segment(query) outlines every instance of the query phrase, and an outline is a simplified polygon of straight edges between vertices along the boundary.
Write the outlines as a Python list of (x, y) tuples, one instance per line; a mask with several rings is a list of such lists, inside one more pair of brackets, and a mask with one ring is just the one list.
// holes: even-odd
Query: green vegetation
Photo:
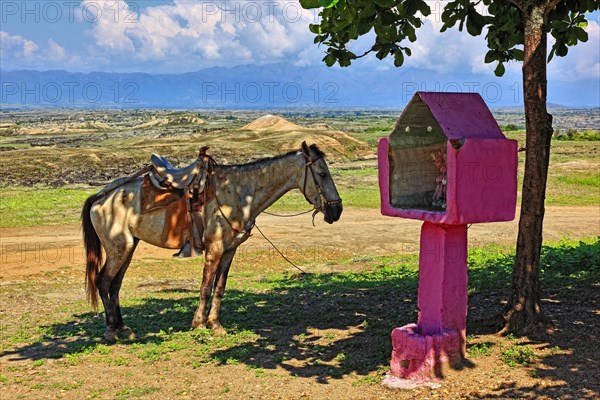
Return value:
[(556, 140), (565, 141), (600, 141), (600, 131), (591, 129), (580, 131), (576, 129), (567, 129), (564, 133), (561, 129), (556, 129), (553, 134), (553, 138)]
[(145, 396), (160, 390), (159, 388), (155, 387), (148, 387), (137, 386), (133, 387), (125, 388), (117, 392), (115, 400), (123, 400), (133, 398), (141, 398)]
[(578, 175), (574, 174), (570, 176), (559, 176), (556, 178), (559, 182), (571, 185), (584, 186), (588, 186), (594, 188), (600, 188), (600, 173), (597, 173), (593, 175)]
[(535, 359), (535, 352), (533, 348), (529, 345), (520, 345), (516, 344), (502, 350), (501, 357), (502, 361), (512, 368), (518, 365), (522, 365), (526, 366), (533, 363)]
[(518, 126), (514, 124), (507, 124), (500, 127), (503, 132), (517, 131), (523, 129), (523, 127)]
[(63, 224), (74, 223), (78, 221), (82, 205), (86, 198), (97, 190), (87, 189), (53, 188), (4, 188), (0, 189), (0, 227), (14, 227)]
[(482, 342), (478, 343), (475, 343), (471, 345), (470, 344), (467, 349), (469, 357), (472, 357), (489, 356), (492, 352), (494, 344), (490, 342)]

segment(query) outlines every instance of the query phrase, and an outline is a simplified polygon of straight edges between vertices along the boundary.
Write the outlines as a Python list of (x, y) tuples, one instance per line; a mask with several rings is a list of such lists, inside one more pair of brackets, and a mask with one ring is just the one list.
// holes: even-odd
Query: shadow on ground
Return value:
[[(230, 364), (231, 360), (265, 370), (282, 367), (295, 376), (313, 377), (322, 384), (352, 372), (362, 375), (385, 369), (389, 362), (391, 348), (389, 336), (392, 328), (416, 321), (417, 274), (414, 268), (386, 267), (377, 272), (309, 275), (263, 283), (269, 288), (261, 291), (227, 290), (222, 309), (222, 324), (230, 333), (225, 341), (212, 341), (211, 335), (192, 336), (199, 343), (213, 345), (209, 350), (210, 361), (222, 365)], [(485, 397), (498, 398), (512, 397), (527, 398), (540, 396), (580, 398), (598, 395), (600, 387), (600, 359), (597, 346), (600, 311), (599, 283), (600, 246), (597, 242), (555, 249), (545, 248), (542, 262), (544, 266), (545, 307), (555, 323), (553, 330), (528, 338), (531, 342), (563, 350), (568, 349), (570, 354), (550, 354), (541, 358), (533, 369), (535, 375), (552, 380), (555, 386), (501, 387)], [(136, 332), (138, 339), (123, 344), (144, 343), (159, 343), (169, 340), (169, 333), (188, 333), (198, 295), (183, 287), (148, 293), (147, 287), (135, 304), (123, 308), (125, 320)], [(76, 314), (71, 321), (49, 325), (43, 328), (47, 334), (43, 339), (1, 355), (13, 359), (61, 358), (97, 345), (104, 330), (103, 320), (94, 313)], [(501, 300), (508, 292), (512, 257), (499, 255), (489, 260), (491, 266), (482, 260), (470, 270), (471, 285), (469, 333), (479, 335), (488, 334), (490, 329), (477, 323), (479, 317), (499, 313)], [(243, 339), (244, 332), (252, 334), (253, 340)], [(475, 361), (469, 366), (477, 368)]]

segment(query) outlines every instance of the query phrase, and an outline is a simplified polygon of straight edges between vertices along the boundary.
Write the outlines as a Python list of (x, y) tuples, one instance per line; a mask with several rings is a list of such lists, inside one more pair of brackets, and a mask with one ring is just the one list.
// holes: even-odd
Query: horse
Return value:
[[(304, 141), (300, 150), (244, 164), (234, 165), (214, 165), (208, 179), (215, 189), (214, 197), (204, 205), (203, 214), (204, 227), (203, 238), (204, 265), (199, 302), (192, 321), (192, 327), (201, 329), (210, 328), (216, 335), (227, 334), (220, 322), (220, 309), (230, 266), (238, 247), (249, 238), (257, 216), (292, 189), (300, 189), (306, 199), (315, 209), (313, 217), (320, 212), (327, 223), (331, 224), (339, 219), (343, 210), (342, 202), (325, 160), (325, 154), (314, 144), (308, 146)], [(168, 216), (164, 208), (148, 213), (142, 213), (141, 202), (143, 195), (143, 176), (137, 176), (130, 179), (123, 178), (115, 181), (85, 201), (82, 212), (82, 228), (86, 259), (86, 293), (93, 307), (97, 310), (99, 294), (105, 311), (106, 329), (104, 336), (106, 341), (113, 342), (119, 339), (134, 339), (136, 334), (124, 323), (120, 308), (119, 293), (124, 276), (131, 262), (134, 251), (140, 240), (159, 247), (175, 248), (164, 240), (163, 230)], [(209, 300), (214, 290), (209, 308)], [(105, 255), (104, 264), (102, 250)]]

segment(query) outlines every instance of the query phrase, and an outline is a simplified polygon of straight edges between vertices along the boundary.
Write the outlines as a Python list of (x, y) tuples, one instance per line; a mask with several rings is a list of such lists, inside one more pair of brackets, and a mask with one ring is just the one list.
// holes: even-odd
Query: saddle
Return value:
[(203, 240), (204, 226), (203, 213), (204, 205), (214, 198), (215, 194), (214, 186), (210, 182), (209, 176), (213, 171), (215, 161), (206, 152), (209, 148), (205, 146), (200, 149), (198, 158), (186, 167), (176, 168), (164, 157), (157, 155), (151, 155), (149, 170), (143, 183), (145, 194), (142, 200), (142, 213), (158, 209), (166, 209), (166, 221), (162, 235), (163, 244), (170, 248), (182, 248), (174, 257), (189, 257), (201, 254), (204, 248)]
[(197, 179), (202, 169), (203, 161), (201, 156), (189, 165), (182, 168), (176, 168), (165, 158), (159, 155), (153, 154), (150, 160), (154, 173), (150, 175), (151, 179), (154, 177), (153, 182), (157, 188), (165, 188), (184, 189), (191, 186), (193, 182)]

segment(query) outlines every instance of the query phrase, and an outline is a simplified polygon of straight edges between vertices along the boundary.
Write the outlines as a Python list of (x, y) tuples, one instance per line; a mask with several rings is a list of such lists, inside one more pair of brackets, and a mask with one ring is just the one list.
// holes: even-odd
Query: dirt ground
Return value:
[[(263, 214), (257, 219), (257, 224), (267, 236), (286, 254), (292, 257), (308, 248), (319, 251), (340, 251), (358, 256), (368, 256), (418, 252), (421, 222), (383, 216), (375, 209), (346, 209), (339, 222), (328, 226), (319, 216), (315, 219), (316, 227), (312, 227), (309, 215), (290, 218), (280, 218)], [(1, 261), (0, 279), (4, 284), (43, 272), (55, 271), (65, 267), (83, 267), (84, 259), (79, 225), (65, 225), (19, 228), (0, 228)], [(547, 207), (544, 225), (544, 241), (556, 241), (563, 238), (593, 237), (600, 234), (600, 207)], [(515, 244), (518, 227), (518, 218), (510, 222), (475, 224), (469, 228), (469, 246), (478, 246), (489, 244)], [(158, 248), (141, 242), (134, 259), (170, 257), (173, 251)], [(255, 229), (254, 235), (242, 247), (240, 251), (269, 250), (270, 246)]]
[[(119, 356), (109, 362), (91, 362), (69, 365), (68, 360), (48, 359), (40, 366), (32, 365), (37, 350), (0, 353), (0, 399), (70, 398), (225, 399), (416, 399), (500, 398), (560, 399), (597, 398), (600, 394), (599, 357), (596, 349), (598, 321), (598, 287), (583, 290), (577, 295), (558, 301), (555, 293), (547, 293), (543, 305), (558, 322), (555, 329), (530, 342), (537, 352), (546, 356), (534, 369), (512, 368), (502, 363), (496, 355), (469, 360), (462, 371), (449, 370), (441, 383), (433, 388), (422, 388), (411, 391), (394, 391), (380, 386), (381, 371), (371, 383), (368, 362), (363, 373), (325, 378), (307, 372), (307, 360), (300, 357), (276, 364), (266, 372), (242, 365), (208, 364), (192, 368), (179, 357), (149, 363), (141, 361), (125, 365), (118, 365)], [(357, 257), (418, 252), (420, 222), (381, 216), (377, 210), (347, 209), (338, 223), (329, 226), (320, 219), (313, 228), (309, 216), (282, 218), (264, 215), (257, 220), (258, 227), (291, 258), (300, 257), (307, 248), (335, 252)], [(59, 280), (61, 272), (71, 282), (79, 282), (84, 270), (79, 225), (0, 229), (1, 247), (0, 283), (6, 288), (33, 279)], [(553, 241), (566, 237), (576, 238), (600, 235), (600, 207), (547, 207), (543, 239)], [(0, 302), (0, 311), (17, 321), (51, 304), (62, 306), (82, 297), (84, 292), (73, 283), (60, 292), (31, 295), (12, 292)], [(516, 243), (517, 220), (510, 222), (472, 225), (469, 230), (469, 246)], [(323, 339), (329, 334), (336, 335), (337, 342), (350, 341), (350, 359), (369, 351), (369, 338), (351, 341), (365, 330), (359, 324), (335, 331), (331, 329), (308, 333)], [(141, 244), (134, 259), (169, 259), (173, 251)], [(469, 328), (475, 343), (491, 343), (504, 340), (486, 332)], [(268, 245), (256, 231), (245, 245), (246, 251), (268, 249)], [(288, 337), (268, 336), (267, 346), (291, 345)], [(299, 307), (297, 312), (302, 315), (298, 324), (305, 326), (311, 320), (310, 312)], [(117, 344), (110, 354), (126, 354), (131, 346)], [(19, 310), (7, 310), (5, 301), (14, 303), (23, 298)], [(305, 268), (309, 272), (322, 270), (323, 266), (309, 263)], [(478, 304), (495, 301), (499, 299), (477, 299)], [(93, 326), (101, 326), (101, 320), (94, 317)], [(350, 301), (355, 294), (341, 294)], [(578, 335), (572, 335), (573, 326), (578, 329)], [(385, 307), (394, 303), (381, 300)]]

